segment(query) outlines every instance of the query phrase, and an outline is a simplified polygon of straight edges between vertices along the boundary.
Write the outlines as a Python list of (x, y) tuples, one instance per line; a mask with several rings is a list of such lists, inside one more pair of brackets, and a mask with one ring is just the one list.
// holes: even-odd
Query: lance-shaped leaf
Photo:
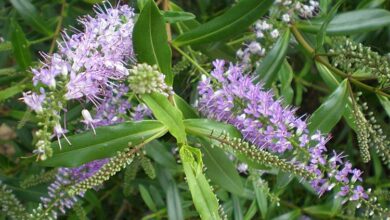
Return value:
[(202, 156), (199, 149), (193, 148), (185, 145), (180, 148), (180, 156), (183, 166), (186, 177), (195, 207), (200, 215), (201, 219), (221, 219), (218, 210), (219, 206), (218, 201), (209, 184), (203, 172)]
[(145, 103), (151, 110), (156, 118), (158, 120), (166, 126), (171, 134), (176, 138), (178, 143), (186, 143), (186, 136), (182, 113), (169, 102), (167, 97), (161, 94), (157, 93), (153, 93), (151, 94), (146, 94), (142, 96), (142, 99)]
[(206, 141), (202, 141), (202, 147), (203, 145), (202, 151), (204, 154), (204, 163), (206, 167), (206, 174), (212, 181), (228, 191), (240, 196), (244, 194), (244, 188), (240, 177), (235, 167), (232, 162), (228, 158), (224, 151), (216, 147), (211, 147)]
[(196, 136), (207, 137), (212, 134), (219, 135), (223, 133), (227, 133), (230, 137), (236, 137), (240, 138), (241, 136), (240, 132), (235, 128), (231, 125), (230, 125), (215, 121), (206, 119), (186, 119), (185, 121), (184, 119), (185, 128), (188, 133)]
[(21, 16), (26, 23), (30, 24), (32, 28), (39, 32), (48, 36), (52, 35), (54, 33), (49, 29), (48, 28), (47, 21), (46, 21), (41, 17), (38, 15), (37, 10), (31, 2), (32, 1), (20, 0), (10, 0), (11, 3), (16, 10)]
[[(328, 87), (332, 89), (332, 91), (336, 89), (339, 85), (341, 81), (342, 80), (338, 77), (332, 74), (332, 73), (327, 67), (320, 63), (316, 62), (316, 66), (320, 75), (322, 79)], [(356, 125), (354, 120), (353, 119), (352, 105), (352, 101), (349, 97), (347, 107), (343, 115), (343, 117), (350, 127), (354, 130), (356, 130)]]
[(258, 68), (256, 68), (256, 71), (257, 75), (255, 79), (255, 83), (260, 81), (264, 83), (267, 88), (269, 88), (276, 78), (285, 58), (290, 38), (290, 33), (289, 29), (286, 29), (286, 30), (283, 34), (278, 40), (275, 44), (271, 51), (270, 51), (262, 61)]
[(190, 20), (195, 19), (195, 15), (191, 13), (182, 11), (166, 11), (163, 13), (164, 19), (165, 21), (169, 23), (175, 23), (177, 22)]
[(333, 7), (329, 13), (327, 15), (320, 28), (319, 33), (317, 33), (316, 42), (317, 40), (316, 48), (319, 49), (323, 46), (326, 34), (326, 30), (329, 24), (333, 18), (335, 14), (336, 14), (338, 9), (345, 0), (339, 0)]
[(378, 98), (384, 109), (389, 117), (390, 117), (390, 100), (386, 97), (382, 97), (384, 96), (377, 95)]
[(172, 85), (173, 79), (171, 68), (171, 50), (168, 44), (167, 37), (167, 31), (166, 33), (164, 18), (160, 11), (156, 5), (153, 0), (148, 0), (144, 6), (140, 14), (134, 27), (133, 36), (134, 49), (137, 57), (138, 62), (142, 63), (143, 62), (147, 63), (151, 65), (157, 65), (159, 69), (166, 77), (165, 81), (168, 85)]
[(26, 69), (31, 63), (31, 54), (29, 48), (29, 44), (22, 29), (18, 23), (13, 19), (11, 21), (11, 29), (12, 27), (11, 38), (12, 46), (14, 55), (18, 64), (22, 69)]
[(194, 29), (179, 36), (173, 43), (177, 46), (181, 46), (191, 44), (195, 44), (208, 43), (225, 39), (243, 31), (249, 27), (249, 26), (266, 13), (273, 2), (272, 0), (241, 0), (234, 6), (225, 13)]
[(321, 132), (327, 133), (331, 131), (334, 126), (335, 126), (342, 116), (346, 108), (348, 102), (348, 98), (347, 79), (345, 79), (338, 87), (325, 101), (312, 115), (309, 120), (309, 131), (314, 132), (319, 129)]
[(182, 98), (179, 96), (175, 94), (174, 97), (175, 103), (179, 110), (183, 113), (183, 117), (187, 119), (190, 118), (198, 118), (198, 115), (195, 109), (190, 105)]
[(146, 121), (134, 122), (127, 122), (116, 125), (96, 128), (96, 135), (91, 131), (71, 136), (68, 138), (72, 145), (70, 145), (63, 139), (60, 140), (62, 148), (59, 147), (59, 143), (56, 141), (52, 143), (52, 148), (55, 150), (53, 156), (42, 162), (40, 164), (44, 166), (59, 167), (73, 167), (78, 166), (90, 161), (110, 157), (116, 155), (118, 151), (128, 147), (130, 141), (133, 145), (138, 144), (147, 139), (153, 136), (159, 137), (163, 135), (167, 132), (167, 128), (160, 122), (151, 120), (144, 120)]
[[(361, 33), (376, 30), (389, 25), (390, 23), (390, 12), (386, 10), (382, 9), (362, 9), (364, 10), (359, 10), (341, 13), (334, 17), (327, 27), (326, 32), (331, 35), (340, 35)], [(298, 28), (302, 30), (307, 32), (316, 33), (320, 30), (324, 20), (310, 20), (310, 22), (302, 22), (296, 24)]]
[(280, 92), (286, 104), (291, 104), (293, 99), (294, 94), (294, 90), (293, 90), (291, 85), (294, 73), (290, 65), (286, 59), (285, 59), (278, 73), (278, 77), (281, 83), (281, 85)]

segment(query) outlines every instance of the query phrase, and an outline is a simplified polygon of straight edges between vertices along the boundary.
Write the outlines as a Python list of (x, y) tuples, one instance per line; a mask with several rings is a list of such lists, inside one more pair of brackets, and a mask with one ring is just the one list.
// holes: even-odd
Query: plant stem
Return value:
[(188, 60), (196, 67), (199, 71), (208, 76), (210, 76), (210, 74), (195, 61), (188, 55), (178, 47), (173, 44), (172, 43), (172, 47)]
[(297, 28), (297, 27), (293, 25), (292, 24), (290, 28), (295, 38), (302, 47), (312, 56), (314, 60), (322, 64), (328, 68), (331, 72), (344, 78), (347, 78), (350, 82), (359, 87), (368, 91), (373, 92), (379, 95), (390, 98), (390, 94), (385, 93), (385, 92), (380, 89), (370, 86), (347, 74), (332, 65), (323, 57), (319, 54), (315, 54), (315, 51), (304, 38)]
[[(172, 40), (172, 35), (170, 23), (167, 22), (166, 25), (166, 30), (167, 34), (168, 42), (171, 42)], [(163, 0), (162, 2), (162, 6), (164, 11), (168, 11), (170, 7), (169, 0)]]
[(62, 25), (64, 17), (65, 10), (66, 4), (66, 0), (62, 0), (61, 4), (61, 11), (58, 19), (59, 19), (58, 23), (57, 24), (56, 29), (53, 35), (53, 37), (50, 48), (48, 53), (49, 55), (53, 53), (56, 43), (56, 41), (58, 37), (61, 30)]

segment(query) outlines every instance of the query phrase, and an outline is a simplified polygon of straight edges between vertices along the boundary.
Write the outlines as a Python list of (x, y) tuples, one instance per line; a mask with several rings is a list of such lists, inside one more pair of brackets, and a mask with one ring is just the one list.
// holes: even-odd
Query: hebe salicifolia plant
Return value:
[[(368, 9), (337, 13), (344, 1), (331, 4), (327, 1), (283, 0), (238, 0), (220, 15), (202, 24), (195, 20), (195, 16), (169, 1), (142, 0), (130, 6), (124, 2), (111, 3), (107, 1), (94, 6), (94, 12), (79, 19), (80, 27), (72, 31), (64, 30), (56, 50), (53, 45), (48, 53), (42, 53), (43, 61), (31, 67), (32, 89), (24, 92), (21, 99), (34, 114), (26, 113), (21, 123), (35, 121), (34, 146), (31, 156), (20, 158), (24, 165), (40, 166), (38, 174), (16, 174), (25, 177), (16, 187), (6, 178), (0, 183), (1, 205), (4, 215), (14, 219), (56, 219), (68, 215), (70, 209), (78, 219), (98, 218), (91, 210), (95, 209), (112, 214), (112, 210), (103, 210), (101, 200), (107, 200), (110, 205), (122, 202), (114, 218), (175, 219), (229, 219), (364, 218), (383, 219), (390, 218), (389, 203), (386, 186), (378, 186), (370, 176), (370, 168), (361, 164), (373, 162), (376, 172), (388, 173), (390, 154), (389, 141), (386, 135), (386, 125), (378, 118), (382, 110), (374, 110), (366, 100), (376, 96), (388, 114), (390, 91), (389, 84), (390, 74), (388, 58), (357, 41), (359, 37), (351, 34), (380, 29), (390, 22), (376, 22), (377, 16), (389, 20), (390, 13), (381, 9)], [(318, 102), (302, 95), (305, 88), (329, 95), (312, 114), (305, 113), (304, 103), (311, 105)], [(35, 201), (20, 202), (11, 189), (22, 192), (46, 183), (47, 187)], [(337, 145), (344, 142), (346, 132), (355, 136), (350, 155)], [(342, 117), (346, 123), (343, 132), (331, 135), (330, 131), (339, 129)], [(18, 50), (19, 39), (12, 42), (15, 56)], [(137, 192), (147, 208), (139, 207)], [(322, 80), (313, 80), (314, 73), (320, 75)], [(11, 1), (18, 11), (19, 1)], [(293, 99), (296, 105), (302, 105), (303, 110), (293, 106)], [(300, 68), (300, 72), (294, 75), (293, 70)], [(68, 3), (63, 0), (62, 11)], [(355, 157), (360, 150), (361, 160)], [(14, 20), (12, 25), (21, 29)], [(382, 157), (383, 165), (378, 162)]]

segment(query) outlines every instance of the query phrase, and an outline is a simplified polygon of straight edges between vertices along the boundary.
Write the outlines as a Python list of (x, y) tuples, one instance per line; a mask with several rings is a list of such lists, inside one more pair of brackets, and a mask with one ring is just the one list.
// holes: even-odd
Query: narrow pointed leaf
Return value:
[(177, 39), (173, 40), (175, 45), (180, 46), (191, 44), (195, 44), (208, 43), (219, 40), (228, 38), (247, 29), (250, 25), (260, 18), (266, 13), (273, 2), (272, 0), (241, 0), (235, 5), (225, 13), (194, 29), (181, 35)]
[(61, 144), (62, 148), (60, 149), (58, 142), (54, 141), (52, 145), (54, 152), (53, 156), (42, 162), (40, 164), (44, 166), (59, 167), (73, 167), (78, 166), (90, 161), (110, 157), (116, 155), (116, 152), (128, 147), (128, 143), (137, 144), (150, 137), (156, 135), (161, 136), (166, 133), (167, 129), (163, 124), (157, 121), (147, 120), (146, 121), (134, 122), (127, 122), (116, 125), (96, 128), (96, 135), (91, 131), (71, 136), (68, 138), (72, 145), (70, 145), (63, 139), (61, 139)]
[[(327, 34), (332, 35), (340, 35), (361, 33), (370, 31), (377, 30), (386, 26), (390, 25), (390, 12), (386, 10), (382, 9), (363, 9), (347, 12), (341, 13), (336, 16), (332, 20), (329, 24), (326, 30)], [(310, 22), (302, 22), (296, 24), (299, 29), (309, 32), (313, 33), (317, 33), (320, 29), (322, 24), (323, 24), (324, 20), (310, 20)]]
[(142, 63), (143, 62), (147, 63), (151, 65), (157, 65), (159, 69), (166, 77), (165, 79), (167, 84), (172, 85), (173, 79), (171, 68), (171, 50), (168, 44), (167, 35), (167, 31), (166, 33), (164, 18), (160, 11), (156, 5), (153, 0), (148, 0), (144, 6), (140, 14), (134, 27), (133, 38), (134, 48), (137, 58), (138, 62)]
[(195, 109), (190, 105), (182, 98), (176, 94), (174, 96), (175, 103), (181, 112), (183, 113), (183, 117), (186, 119), (191, 118), (198, 118), (198, 115)]
[(286, 30), (283, 34), (278, 40), (275, 44), (271, 51), (270, 51), (262, 61), (260, 65), (256, 70), (257, 75), (255, 79), (255, 82), (263, 82), (268, 89), (277, 77), (280, 69), (285, 59), (286, 54), (290, 38), (290, 33), (289, 29), (286, 29)]
[(208, 181), (203, 173), (203, 166), (201, 157), (201, 153), (199, 149), (193, 148), (185, 145), (180, 148), (180, 156), (183, 166), (186, 177), (191, 193), (194, 204), (202, 220), (203, 219), (221, 219), (218, 212), (219, 205), (216, 197), (211, 188)]
[(195, 15), (191, 13), (187, 12), (173, 11), (166, 11), (163, 13), (164, 19), (165, 21), (169, 23), (175, 23), (177, 22), (190, 20), (195, 19)]
[(278, 73), (278, 76), (281, 83), (281, 86), (280, 91), (285, 103), (287, 104), (291, 104), (293, 100), (294, 92), (291, 85), (294, 73), (290, 65), (287, 60), (284, 60), (284, 61)]
[(324, 102), (312, 115), (309, 120), (309, 131), (314, 132), (319, 129), (321, 132), (326, 133), (330, 132), (334, 126), (335, 126), (342, 116), (347, 106), (348, 100), (347, 80), (344, 80), (338, 87)]
[(244, 189), (243, 184), (237, 171), (237, 170), (233, 164), (228, 158), (224, 151), (218, 148), (209, 146), (209, 144), (203, 144), (202, 152), (204, 153), (204, 163), (207, 168), (206, 173), (207, 175), (212, 181), (228, 191), (237, 195), (240, 196), (244, 193)]
[(142, 99), (151, 110), (156, 118), (158, 120), (166, 126), (171, 134), (177, 139), (178, 143), (186, 143), (186, 136), (182, 113), (177, 109), (169, 102), (167, 97), (161, 94), (157, 93), (153, 93), (151, 94), (146, 94), (142, 96)]
[(183, 216), (183, 211), (182, 204), (178, 188), (175, 182), (171, 182), (168, 186), (167, 191), (167, 205), (168, 215), (169, 219), (184, 219)]
[(27, 69), (31, 63), (32, 57), (31, 59), (31, 54), (29, 48), (29, 44), (22, 29), (18, 23), (14, 20), (12, 18), (11, 23), (11, 29), (12, 27), (11, 35), (11, 39), (13, 51), (14, 54), (17, 62), (19, 66), (23, 69)]
[[(341, 79), (334, 75), (332, 73), (327, 67), (320, 63), (316, 62), (316, 66), (320, 75), (322, 79), (328, 87), (332, 89), (332, 91), (336, 89), (339, 85), (341, 81)], [(352, 106), (352, 102), (350, 98), (349, 97), (347, 107), (343, 115), (344, 119), (353, 130), (356, 130), (356, 125), (354, 120), (353, 119)]]

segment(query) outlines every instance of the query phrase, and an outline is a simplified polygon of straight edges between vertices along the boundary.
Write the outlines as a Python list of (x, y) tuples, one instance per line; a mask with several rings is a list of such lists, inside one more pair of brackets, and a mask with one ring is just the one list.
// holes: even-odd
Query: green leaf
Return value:
[(30, 24), (32, 28), (39, 32), (48, 36), (52, 35), (54, 33), (49, 29), (48, 28), (47, 21), (46, 21), (38, 15), (37, 10), (31, 2), (27, 0), (10, 0), (11, 3), (16, 10), (21, 16), (26, 23)]
[(12, 50), (12, 43), (8, 41), (7, 41), (0, 43), (0, 52)]
[[(362, 10), (357, 10), (338, 14), (329, 24), (326, 30), (327, 33), (331, 35), (340, 35), (362, 33), (379, 29), (389, 25), (390, 23), (390, 12), (386, 10), (382, 9), (364, 9)], [(296, 24), (298, 28), (302, 30), (307, 32), (316, 33), (320, 30), (323, 20), (310, 20), (310, 22), (302, 22)]]
[(253, 200), (244, 217), (244, 220), (249, 220), (254, 219), (255, 214), (256, 216), (257, 211), (257, 207), (256, 203), (257, 204), (256, 200)]
[(182, 113), (177, 109), (169, 102), (167, 97), (161, 94), (157, 93), (153, 93), (151, 94), (146, 94), (142, 96), (142, 99), (151, 110), (156, 118), (158, 120), (166, 126), (171, 134), (176, 138), (178, 143), (186, 143), (186, 139), (185, 126), (184, 128)]
[(268, 205), (267, 196), (262, 186), (258, 186), (255, 182), (253, 182), (253, 186), (257, 203), (260, 211), (261, 213), (262, 218), (265, 219), (267, 218), (268, 209)]
[(287, 60), (284, 60), (284, 61), (278, 73), (278, 76), (281, 83), (280, 93), (283, 98), (285, 103), (287, 104), (291, 104), (293, 100), (294, 92), (291, 85), (293, 77), (293, 71), (290, 65)]
[(167, 37), (167, 31), (166, 33), (164, 18), (160, 11), (156, 5), (153, 0), (149, 0), (143, 8), (140, 14), (134, 27), (133, 36), (134, 49), (137, 57), (138, 62), (142, 63), (143, 62), (147, 63), (151, 65), (157, 65), (160, 71), (166, 76), (165, 80), (168, 85), (172, 85), (173, 79), (173, 75), (171, 69), (171, 50), (168, 44)]
[(16, 86), (12, 86), (0, 91), (0, 102), (1, 102), (20, 93), (24, 90), (25, 86), (23, 85), (14, 85)]
[[(184, 121), (186, 132), (191, 135), (203, 138), (209, 139), (209, 135), (220, 135), (225, 133), (231, 137), (242, 138), (241, 134), (236, 128), (231, 125), (227, 124), (206, 119), (186, 119)], [(244, 154), (236, 151), (236, 156), (242, 161), (246, 163), (250, 166), (254, 168), (261, 169), (268, 169), (268, 168), (258, 163), (253, 162), (253, 160), (249, 158)], [(218, 141), (214, 144), (220, 144)]]
[(241, 206), (239, 197), (236, 195), (232, 195), (233, 209), (234, 216), (234, 220), (243, 220), (243, 215), (242, 206)]
[(30, 53), (28, 40), (26, 38), (23, 31), (18, 23), (13, 19), (11, 21), (11, 29), (12, 27), (11, 34), (11, 39), (13, 50), (16, 60), (18, 64), (22, 69), (26, 69), (30, 66), (31, 62), (31, 53)]
[(190, 20), (195, 19), (195, 15), (191, 13), (187, 12), (177, 11), (165, 11), (163, 12), (164, 20), (169, 23), (174, 23), (182, 21), (186, 21)]
[(234, 6), (223, 14), (198, 27), (179, 36), (173, 43), (177, 46), (181, 46), (191, 44), (195, 44), (208, 43), (225, 39), (232, 36), (245, 30), (253, 23), (260, 18), (266, 13), (273, 2), (272, 0), (241, 0)]
[(179, 110), (183, 113), (183, 117), (186, 119), (191, 118), (198, 118), (198, 115), (195, 109), (191, 106), (182, 98), (176, 94), (174, 94), (174, 97), (175, 103)]
[(148, 2), (150, 0), (137, 0), (137, 4), (139, 11), (142, 11), (144, 7)]
[(156, 205), (153, 200), (150, 194), (146, 188), (141, 184), (140, 186), (139, 184), (139, 191), (143, 200), (147, 206), (150, 210), (155, 212), (156, 210), (157, 212), (157, 208)]
[(377, 96), (381, 104), (385, 110), (388, 116), (389, 118), (390, 116), (390, 100), (386, 97), (378, 95)]
[(173, 157), (171, 152), (169, 152), (165, 146), (160, 142), (156, 140), (155, 140), (145, 146), (145, 150), (148, 156), (149, 155), (156, 162), (164, 166), (165, 168), (176, 169), (177, 165), (175, 158)]
[(293, 220), (298, 219), (301, 215), (301, 211), (299, 209), (295, 209), (295, 210), (284, 214), (274, 218), (271, 220)]
[(340, 119), (345, 111), (348, 99), (347, 79), (345, 79), (338, 87), (324, 102), (312, 115), (309, 120), (309, 131), (314, 132), (319, 129), (321, 132), (326, 133), (330, 132)]
[(78, 166), (90, 161), (110, 157), (116, 155), (117, 152), (127, 147), (129, 142), (133, 144), (140, 144), (142, 141), (155, 135), (161, 136), (166, 133), (167, 129), (164, 125), (157, 121), (145, 120), (146, 121), (132, 122), (127, 122), (112, 126), (100, 127), (96, 128), (96, 135), (91, 131), (71, 136), (68, 138), (72, 145), (69, 145), (63, 138), (61, 141), (62, 148), (61, 150), (57, 141), (52, 143), (52, 147), (54, 150), (53, 156), (42, 162), (40, 164), (44, 166), (57, 167), (73, 167)]
[(326, 31), (329, 24), (333, 18), (335, 14), (336, 14), (338, 9), (345, 0), (339, 0), (333, 7), (330, 12), (326, 15), (324, 22), (322, 24), (318, 34), (317, 35), (317, 41), (316, 48), (318, 49), (322, 47), (324, 43), (324, 40), (326, 35)]
[(179, 219), (177, 220), (183, 219), (183, 211), (182, 204), (178, 188), (175, 182), (174, 183), (173, 181), (169, 183), (166, 194), (168, 215), (169, 218), (167, 219)]
[(241, 136), (240, 132), (235, 128), (231, 125), (222, 123), (207, 119), (185, 119), (184, 122), (185, 128), (187, 133), (195, 136), (206, 137), (206, 138), (211, 134), (219, 135), (225, 132), (231, 137), (236, 137), (240, 138)]
[(244, 193), (244, 187), (242, 183), (241, 179), (234, 165), (228, 158), (224, 151), (216, 147), (212, 147), (208, 144), (203, 141), (202, 147), (203, 145), (202, 151), (204, 154), (204, 163), (207, 168), (206, 173), (207, 175), (212, 181), (228, 191), (237, 195), (240, 196)]
[(202, 158), (201, 153), (199, 149), (193, 148), (185, 145), (180, 148), (180, 156), (183, 166), (186, 177), (195, 207), (200, 215), (201, 219), (221, 219), (218, 210), (219, 206), (218, 201), (209, 184), (206, 178), (203, 173), (203, 169)]
[[(195, 49), (200, 51), (211, 58), (212, 59), (224, 59), (232, 61), (235, 59), (235, 51), (230, 47), (225, 44), (225, 43), (216, 41), (218, 42), (216, 42), (207, 44), (198, 45), (193, 47)], [(180, 33), (185, 32), (183, 33), (188, 32), (200, 26), (201, 24), (197, 21), (195, 19), (191, 20), (182, 21), (172, 24), (172, 27), (178, 31)], [(170, 6), (172, 11), (174, 11), (183, 12), (183, 11), (180, 7), (175, 4), (171, 2), (170, 1)]]
[(274, 81), (278, 75), (278, 71), (279, 71), (285, 58), (290, 38), (290, 33), (289, 29), (286, 29), (286, 30), (283, 34), (278, 40), (275, 44), (271, 51), (270, 51), (262, 61), (258, 68), (256, 68), (256, 77), (253, 82), (258, 82), (260, 81), (264, 83), (265, 83), (265, 87), (270, 88), (271, 85)]
[[(332, 89), (332, 91), (334, 90), (340, 85), (341, 79), (333, 74), (332, 73), (327, 67), (320, 63), (316, 62), (316, 66), (320, 75), (322, 79), (328, 87)], [(348, 104), (343, 116), (344, 119), (353, 130), (356, 130), (356, 126), (353, 115), (352, 108), (352, 103), (351, 99), (348, 99)]]

